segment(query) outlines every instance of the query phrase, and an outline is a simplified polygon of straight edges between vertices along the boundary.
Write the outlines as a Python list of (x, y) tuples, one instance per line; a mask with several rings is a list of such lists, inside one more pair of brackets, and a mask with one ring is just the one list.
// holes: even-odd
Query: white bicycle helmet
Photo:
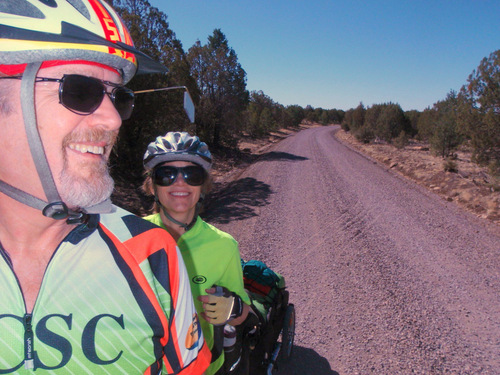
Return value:
[[(152, 142), (148, 146), (143, 158), (143, 162), (146, 169), (151, 172), (157, 166), (165, 162), (172, 161), (185, 161), (194, 163), (200, 165), (206, 172), (209, 175), (212, 163), (212, 157), (207, 145), (196, 136), (192, 136), (186, 132), (169, 132), (164, 136), (159, 136)], [(192, 228), (196, 221), (204, 199), (204, 193), (202, 192), (196, 206), (192, 221), (188, 223), (181, 222), (172, 217), (161, 203), (157, 191), (157, 187), (153, 184), (154, 195), (156, 204), (158, 205), (167, 219), (180, 226), (186, 231)]]
[(81, 61), (102, 64), (115, 69), (122, 75), (123, 82), (128, 83), (136, 73), (166, 73), (167, 69), (136, 49), (128, 31), (118, 14), (104, 0), (0, 0), (0, 68), (15, 71), (12, 67), (20, 66), (16, 73), (22, 74), (21, 97), (23, 116), (29, 145), (47, 200), (46, 202), (0, 180), (0, 191), (22, 203), (42, 211), (45, 216), (57, 219), (67, 219), (68, 223), (75, 223), (84, 221), (87, 213), (105, 213), (113, 210), (109, 199), (91, 207), (81, 207), (78, 212), (71, 211), (59, 196), (44, 150), (37, 127), (33, 89), (38, 71), (44, 62), (60, 61), (65, 62)]
[(188, 161), (199, 165), (204, 168), (207, 173), (209, 173), (212, 165), (212, 157), (210, 152), (206, 143), (200, 141), (197, 136), (192, 136), (186, 132), (169, 132), (164, 136), (160, 136), (154, 141), (149, 144), (143, 158), (144, 165), (146, 169), (150, 170), (154, 169), (157, 165), (170, 161)]

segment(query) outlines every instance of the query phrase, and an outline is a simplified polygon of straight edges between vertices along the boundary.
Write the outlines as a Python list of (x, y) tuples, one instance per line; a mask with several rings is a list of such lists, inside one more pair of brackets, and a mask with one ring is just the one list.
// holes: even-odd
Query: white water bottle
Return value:
[(224, 339), (223, 343), (224, 349), (224, 358), (225, 356), (224, 366), (226, 373), (229, 374), (233, 372), (237, 367), (241, 359), (241, 348), (237, 340), (237, 332), (235, 327), (228, 324), (224, 325)]
[(233, 351), (236, 343), (236, 331), (235, 327), (228, 324), (227, 323), (224, 327), (224, 339), (223, 343), (224, 349), (225, 352), (229, 352)]

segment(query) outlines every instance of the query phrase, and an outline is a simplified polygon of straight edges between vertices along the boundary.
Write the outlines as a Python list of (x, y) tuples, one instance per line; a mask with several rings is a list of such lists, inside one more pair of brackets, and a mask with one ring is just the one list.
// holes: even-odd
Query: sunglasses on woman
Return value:
[(186, 183), (192, 186), (201, 186), (205, 182), (206, 176), (204, 169), (200, 166), (190, 166), (182, 167), (166, 166), (162, 166), (157, 168), (153, 172), (152, 177), (154, 185), (163, 186), (169, 186), (173, 184), (177, 179), (178, 175), (181, 174), (183, 178)]
[[(40, 77), (36, 77), (35, 82), (59, 82), (59, 101), (64, 107), (73, 112), (80, 115), (90, 115), (98, 109), (104, 99), (104, 95), (108, 95), (122, 120), (130, 119), (134, 106), (134, 92), (128, 88), (112, 82), (102, 80), (92, 77), (74, 74), (69, 75), (64, 75), (61, 79)], [(9, 76), (0, 78), (5, 79), (22, 79), (22, 76)], [(113, 89), (109, 92), (107, 90), (107, 85)]]

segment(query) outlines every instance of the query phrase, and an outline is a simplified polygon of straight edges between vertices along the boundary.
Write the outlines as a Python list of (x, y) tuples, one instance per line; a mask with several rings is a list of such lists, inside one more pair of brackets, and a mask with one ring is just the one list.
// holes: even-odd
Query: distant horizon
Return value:
[(181, 42), (186, 53), (198, 39), (204, 45), (215, 28), (221, 30), (236, 53), (240, 64), (247, 74), (247, 90), (260, 91), (279, 104), (328, 109), (350, 110), (362, 103), (366, 107), (390, 102), (398, 104), (406, 111), (415, 110), (421, 111), (444, 99), (450, 91), (459, 91), (483, 59), (500, 48), (500, 2), (487, 0), (479, 2), (461, 0), (452, 2), (442, 0), (413, 2), (390, 0), (376, 2), (362, 2), (336, 3), (330, 0), (313, 0), (307, 3), (296, 0), (275, 0), (271, 3), (261, 0), (255, 0), (250, 3), (227, 0), (202, 1), (190, 0), (149, 0), (150, 4), (166, 14), (170, 28)]

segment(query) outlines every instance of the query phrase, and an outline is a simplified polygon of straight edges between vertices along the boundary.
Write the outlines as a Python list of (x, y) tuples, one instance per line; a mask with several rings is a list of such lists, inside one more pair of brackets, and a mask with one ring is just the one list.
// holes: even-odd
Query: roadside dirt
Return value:
[(433, 155), (428, 144), (411, 141), (403, 150), (387, 144), (363, 144), (356, 140), (350, 133), (340, 130), (337, 134), (337, 138), (383, 165), (412, 180), (449, 201), (453, 201), (463, 208), (484, 219), (500, 224), (500, 182), (491, 177), (486, 167), (481, 167), (471, 161), (471, 153), (462, 150), (457, 152), (457, 157), (454, 161), (457, 167), (456, 172), (445, 172), (443, 158)]

